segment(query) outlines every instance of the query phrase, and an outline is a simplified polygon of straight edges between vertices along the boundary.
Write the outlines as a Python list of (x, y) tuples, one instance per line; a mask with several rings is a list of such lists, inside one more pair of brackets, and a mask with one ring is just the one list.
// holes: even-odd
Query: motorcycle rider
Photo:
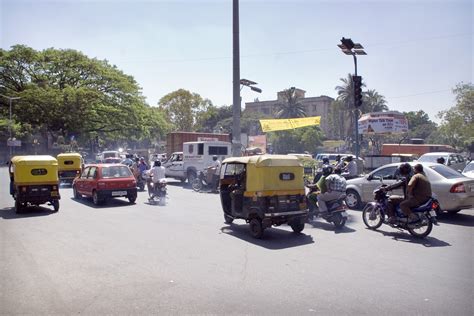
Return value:
[[(395, 208), (403, 201), (408, 198), (407, 191), (408, 184), (413, 174), (413, 169), (409, 163), (402, 163), (397, 169), (396, 174), (395, 172), (395, 177), (401, 179), (393, 184), (382, 188), (386, 191), (388, 191), (402, 187), (403, 191), (403, 196), (395, 195), (390, 195), (388, 201), (387, 214), (389, 217), (388, 219), (389, 223), (394, 224), (398, 221), (395, 216)], [(411, 211), (408, 212), (411, 213)]]
[(345, 194), (346, 188), (346, 179), (341, 176), (342, 171), (339, 167), (334, 170), (334, 174), (330, 174), (324, 178), (325, 180), (327, 188), (327, 192), (322, 194), (318, 195), (318, 203), (320, 212), (324, 213), (328, 211), (327, 206), (325, 202), (339, 199), (341, 196)]
[(409, 218), (409, 222), (414, 222), (418, 220), (417, 216), (411, 211), (411, 208), (415, 208), (427, 202), (431, 198), (432, 194), (431, 185), (425, 173), (421, 164), (416, 164), (414, 167), (414, 174), (411, 178), (408, 184), (407, 193), (408, 198), (400, 203), (400, 207), (403, 213)]
[[(319, 204), (319, 210), (322, 211), (321, 206), (320, 200), (320, 196), (328, 193), (328, 191), (326, 179), (331, 174), (333, 170), (331, 166), (327, 165), (325, 165), (322, 169), (321, 177), (319, 179), (316, 184), (311, 184), (307, 186), (310, 190), (310, 192), (308, 195), (308, 199), (314, 206), (318, 206)], [(323, 207), (327, 206), (325, 205), (325, 203)]]
[(207, 173), (212, 172), (211, 185), (212, 191), (216, 193), (217, 189), (219, 178), (220, 173), (221, 163), (218, 159), (218, 155), (213, 155), (211, 164), (207, 167)]
[(347, 164), (344, 168), (344, 172), (342, 172), (342, 176), (346, 178), (347, 179), (351, 179), (357, 177), (358, 174), (357, 165), (356, 161), (354, 161), (352, 156), (350, 155), (346, 157), (345, 160), (347, 163)]
[(444, 157), (441, 157), (437, 158), (437, 163), (442, 164), (444, 165), (445, 163), (445, 158)]
[(165, 169), (162, 165), (161, 167), (161, 163), (159, 160), (155, 160), (153, 168), (149, 171), (152, 179), (153, 185), (153, 193), (150, 199), (154, 199), (153, 198), (156, 194), (156, 188), (158, 187), (158, 183), (162, 180), (166, 178), (165, 173)]

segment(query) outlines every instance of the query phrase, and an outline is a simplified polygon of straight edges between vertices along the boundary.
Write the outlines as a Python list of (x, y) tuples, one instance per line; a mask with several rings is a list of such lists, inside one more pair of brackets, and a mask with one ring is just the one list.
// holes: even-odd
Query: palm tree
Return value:
[(386, 100), (385, 100), (384, 96), (380, 95), (376, 90), (372, 89), (373, 90), (368, 90), (364, 93), (363, 104), (361, 110), (363, 113), (388, 111), (388, 108)]
[(299, 101), (300, 98), (296, 95), (296, 89), (293, 87), (289, 89), (285, 89), (283, 94), (283, 98), (286, 102), (277, 104), (278, 110), (277, 108), (276, 116), (279, 118), (292, 118), (305, 117), (306, 113), (304, 107)]

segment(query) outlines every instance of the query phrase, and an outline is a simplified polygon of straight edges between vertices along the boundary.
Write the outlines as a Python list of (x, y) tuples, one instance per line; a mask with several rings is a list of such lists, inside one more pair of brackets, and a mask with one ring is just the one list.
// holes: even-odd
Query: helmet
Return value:
[(154, 166), (156, 167), (160, 167), (161, 166), (161, 162), (159, 160), (155, 160), (157, 161), (154, 161)]
[(328, 176), (329, 175), (333, 172), (333, 168), (332, 167), (328, 165), (324, 165), (322, 169), (322, 173), (324, 176)]
[(212, 161), (216, 161), (218, 159), (217, 155), (213, 155), (212, 159), (214, 160)]
[(322, 160), (323, 164), (329, 164), (329, 158), (328, 157), (324, 157)]
[(349, 155), (344, 159), (349, 162), (353, 160), (353, 157), (350, 155)]
[(406, 176), (412, 173), (414, 171), (409, 163), (403, 163), (398, 167), (398, 171), (400, 175)]

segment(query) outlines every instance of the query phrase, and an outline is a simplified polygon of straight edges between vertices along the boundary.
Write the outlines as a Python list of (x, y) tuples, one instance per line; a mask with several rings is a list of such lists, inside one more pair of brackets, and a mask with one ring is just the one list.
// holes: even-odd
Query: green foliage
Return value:
[(303, 106), (300, 102), (300, 98), (296, 95), (296, 89), (294, 87), (283, 90), (283, 96), (284, 102), (277, 104), (278, 109), (276, 113), (277, 118), (292, 118), (305, 117), (306, 115), (305, 110)]
[(212, 105), (211, 101), (207, 99), (203, 99), (200, 95), (183, 89), (179, 89), (166, 95), (159, 100), (159, 108), (164, 114), (166, 118), (172, 125), (175, 130), (184, 131), (195, 131), (199, 123), (205, 122), (205, 114)]
[(453, 92), (456, 96), (456, 105), (445, 111), (440, 112), (438, 115), (442, 120), (440, 126), (438, 135), (446, 144), (451, 145), (459, 149), (469, 150), (472, 149), (472, 139), (474, 139), (474, 85), (471, 83), (460, 83), (453, 90)]
[(280, 131), (267, 133), (269, 142), (272, 143), (274, 153), (284, 154), (291, 153), (303, 153), (305, 152), (314, 153), (318, 147), (322, 146), (322, 141), (324, 137), (322, 132), (318, 126), (311, 126), (287, 131)]
[(364, 92), (363, 101), (360, 111), (363, 113), (378, 112), (388, 111), (388, 107), (384, 96), (380, 95), (377, 91), (373, 89), (370, 89)]
[(227, 119), (232, 118), (233, 114), (232, 106), (226, 106), (226, 105), (219, 107), (213, 106), (215, 105), (210, 105), (207, 110), (199, 113), (197, 118), (196, 127), (196, 131), (209, 132), (223, 132), (223, 128), (219, 122)]
[(436, 123), (432, 122), (429, 118), (428, 114), (422, 110), (417, 111), (403, 112), (408, 121), (409, 128), (409, 132), (406, 138), (418, 138), (427, 139), (435, 130), (436, 132), (437, 127)]
[[(136, 141), (162, 138), (167, 128), (163, 115), (151, 108), (146, 104), (136, 81), (106, 61), (89, 58), (80, 52), (71, 49), (61, 50), (51, 48), (40, 51), (21, 45), (15, 45), (9, 51), (0, 49), (0, 68), (2, 72), (0, 79), (0, 94), (22, 97), (13, 103), (13, 119), (19, 127), (15, 130), (16, 137), (27, 137), (29, 130), (45, 131), (55, 138), (73, 135), (82, 143), (86, 143), (96, 135), (100, 135), (100, 139), (108, 143), (120, 140)], [(8, 102), (2, 98), (2, 117)]]

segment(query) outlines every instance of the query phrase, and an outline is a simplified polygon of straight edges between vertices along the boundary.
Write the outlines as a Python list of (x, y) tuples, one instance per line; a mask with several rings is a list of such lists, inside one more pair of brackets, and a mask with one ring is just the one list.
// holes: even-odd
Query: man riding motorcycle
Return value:
[(156, 187), (157, 189), (159, 183), (164, 179), (166, 179), (165, 173), (165, 169), (162, 165), (161, 167), (161, 162), (158, 160), (154, 162), (154, 166), (153, 167), (150, 171), (150, 175), (153, 183), (153, 194), (149, 197), (151, 201), (156, 194)]
[[(394, 190), (401, 187), (403, 190), (403, 196), (395, 195), (390, 195), (388, 201), (387, 214), (389, 217), (388, 221), (392, 224), (397, 222), (395, 215), (395, 208), (402, 202), (408, 198), (407, 190), (408, 184), (410, 180), (413, 175), (413, 169), (409, 163), (403, 163), (398, 167), (394, 177), (401, 179), (393, 184), (382, 188), (386, 191)], [(413, 216), (411, 210), (408, 210), (408, 212), (404, 214), (412, 220), (417, 220)]]
[(416, 164), (414, 167), (414, 174), (411, 178), (408, 184), (407, 193), (408, 198), (400, 203), (400, 208), (405, 215), (409, 218), (409, 223), (414, 222), (418, 220), (417, 216), (412, 213), (411, 208), (415, 208), (427, 202), (431, 198), (432, 194), (431, 185), (429, 181), (424, 172), (422, 164)]
[(340, 176), (341, 170), (337, 168), (337, 174), (332, 174), (333, 169), (330, 165), (325, 165), (322, 169), (322, 175), (316, 184), (311, 184), (307, 186), (311, 191), (308, 195), (308, 199), (314, 206), (318, 205), (321, 213), (328, 212), (326, 202), (337, 199), (345, 193), (346, 182), (344, 178)]

